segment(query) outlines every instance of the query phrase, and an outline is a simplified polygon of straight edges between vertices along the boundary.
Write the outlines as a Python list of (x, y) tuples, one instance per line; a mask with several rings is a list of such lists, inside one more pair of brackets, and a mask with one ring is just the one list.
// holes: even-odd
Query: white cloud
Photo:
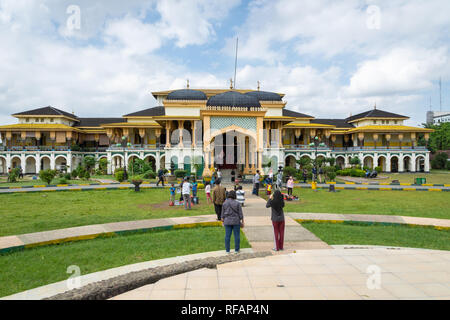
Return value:
[(411, 93), (425, 89), (429, 89), (432, 85), (432, 80), (436, 80), (440, 76), (450, 75), (449, 58), (448, 51), (445, 47), (433, 50), (428, 50), (420, 48), (397, 48), (376, 59), (365, 61), (359, 65), (357, 70), (351, 77), (349, 86), (345, 88), (344, 93), (354, 96), (369, 96)]

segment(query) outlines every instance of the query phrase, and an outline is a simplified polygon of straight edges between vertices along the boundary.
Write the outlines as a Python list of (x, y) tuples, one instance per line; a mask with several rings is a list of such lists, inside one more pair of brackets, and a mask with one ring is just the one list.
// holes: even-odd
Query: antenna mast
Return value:
[(441, 81), (441, 76), (439, 79), (439, 87), (440, 103), (440, 111), (442, 111), (442, 101), (441, 90), (442, 86)]
[(238, 36), (236, 39), (236, 48), (235, 61), (234, 76), (234, 88), (236, 88), (236, 75), (237, 63), (238, 47)]

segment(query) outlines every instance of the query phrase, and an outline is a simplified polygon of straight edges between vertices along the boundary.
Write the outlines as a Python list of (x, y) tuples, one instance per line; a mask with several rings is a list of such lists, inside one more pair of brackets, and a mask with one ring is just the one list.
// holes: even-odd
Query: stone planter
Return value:
[(136, 180), (132, 181), (132, 183), (135, 187), (135, 192), (139, 192), (140, 190), (140, 185), (144, 182), (141, 180)]

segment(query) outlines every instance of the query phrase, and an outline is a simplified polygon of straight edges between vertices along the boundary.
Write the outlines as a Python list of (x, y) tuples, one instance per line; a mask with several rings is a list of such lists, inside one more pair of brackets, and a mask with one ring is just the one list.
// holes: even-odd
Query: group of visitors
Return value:
[[(230, 254), (231, 238), (232, 234), (234, 238), (234, 253), (240, 253), (240, 229), (244, 227), (244, 217), (242, 208), (245, 204), (245, 193), (238, 180), (235, 179), (234, 190), (227, 191), (225, 187), (221, 185), (221, 174), (219, 169), (209, 182), (205, 182), (205, 192), (207, 204), (213, 204), (217, 220), (222, 222), (225, 229), (225, 251)], [(275, 251), (283, 250), (285, 223), (283, 208), (285, 204), (281, 191), (282, 181), (282, 174), (281, 169), (276, 178), (276, 187), (275, 192), (271, 194), (266, 204), (266, 208), (271, 208), (271, 216), (274, 232), (275, 245), (273, 249)], [(185, 210), (191, 210), (191, 199), (197, 197), (198, 183), (194, 180), (191, 184), (189, 177), (185, 177), (180, 185), (181, 196), (184, 203)], [(258, 195), (260, 186), (260, 172), (258, 169), (253, 179), (253, 193)], [(288, 194), (292, 195), (293, 183), (293, 177), (289, 177), (287, 182)], [(170, 190), (170, 200), (175, 201), (176, 187), (172, 184)], [(158, 174), (158, 185), (160, 181), (164, 186), (164, 172), (160, 175), (161, 170)], [(273, 171), (271, 175), (269, 172), (269, 178), (273, 185)]]

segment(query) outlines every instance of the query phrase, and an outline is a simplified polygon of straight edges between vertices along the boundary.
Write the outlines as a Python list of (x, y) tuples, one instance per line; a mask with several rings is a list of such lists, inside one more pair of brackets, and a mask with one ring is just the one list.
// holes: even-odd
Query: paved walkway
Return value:
[[(125, 183), (117, 184), (119, 183), (101, 183), (103, 184), (81, 185), (72, 185), (50, 186), (52, 187), (36, 186), (12, 187), (8, 189), (0, 189), (0, 194), (10, 193), (27, 192), (59, 191), (70, 191), (93, 190), (116, 189), (127, 189), (134, 188), (134, 185)], [(378, 185), (364, 184), (352, 184), (336, 184), (334, 188), (339, 189), (376, 190), (385, 190), (426, 191), (445, 191), (450, 192), (450, 185), (440, 186), (430, 186), (408, 185), (396, 185), (382, 184)], [(140, 188), (152, 188), (156, 187), (156, 183), (150, 184), (142, 184)], [(311, 184), (298, 183), (295, 187), (311, 188)], [(317, 184), (317, 187), (322, 188), (328, 188), (330, 184)], [(247, 184), (243, 186), (251, 187), (252, 186)], [(166, 187), (169, 187), (169, 184), (165, 184)]]
[[(245, 206), (243, 208), (245, 226), (243, 230), (252, 247), (256, 251), (270, 251), (274, 246), (274, 235), (271, 217), (271, 209), (266, 207), (266, 200), (251, 194), (251, 190), (246, 190)], [(284, 253), (292, 252), (298, 249), (326, 249), (330, 248), (326, 243), (322, 241), (309, 231), (303, 227), (293, 219), (285, 214), (285, 238)]]
[[(372, 247), (365, 249), (346, 249), (338, 245), (335, 249), (305, 250), (294, 253), (266, 257), (218, 265), (216, 269), (203, 269), (167, 278), (120, 295), (113, 298), (115, 300), (132, 300), (165, 299), (172, 300), (209, 299), (216, 300), (220, 299), (239, 300), (292, 299), (296, 300), (305, 299), (319, 300), (330, 299), (359, 300), (386, 299), (450, 299), (450, 252), (433, 250), (380, 248)], [(381, 272), (374, 275), (373, 270)]]

